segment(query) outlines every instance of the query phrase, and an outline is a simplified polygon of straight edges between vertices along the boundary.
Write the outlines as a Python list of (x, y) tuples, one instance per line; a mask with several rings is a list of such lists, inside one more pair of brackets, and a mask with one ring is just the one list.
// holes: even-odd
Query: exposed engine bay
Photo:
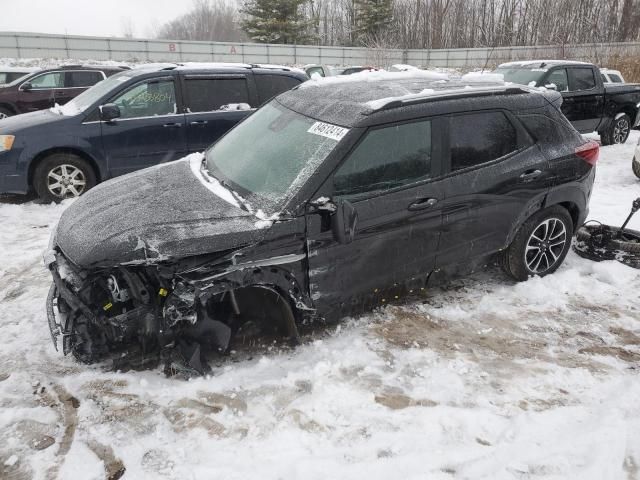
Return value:
[(285, 275), (296, 292), (295, 280), (285, 271), (275, 267), (264, 268), (257, 262), (235, 266), (235, 256), (208, 255), (172, 264), (118, 266), (110, 268), (100, 268), (90, 271), (76, 267), (57, 249), (49, 252), (45, 260), (54, 280), (47, 299), (47, 316), (54, 345), (58, 350), (60, 341), (64, 355), (71, 353), (80, 361), (90, 363), (112, 359), (116, 368), (153, 368), (163, 363), (166, 375), (194, 376), (209, 373), (208, 358), (228, 352), (232, 338), (252, 334), (274, 334), (295, 344), (299, 339), (296, 324), (296, 310), (274, 285)]

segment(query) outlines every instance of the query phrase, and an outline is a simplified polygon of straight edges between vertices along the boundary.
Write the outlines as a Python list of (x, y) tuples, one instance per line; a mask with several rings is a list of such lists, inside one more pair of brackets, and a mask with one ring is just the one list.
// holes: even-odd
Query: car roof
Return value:
[(75, 70), (98, 71), (126, 71), (131, 69), (126, 66), (115, 66), (111, 65), (107, 66), (95, 65), (61, 65), (57, 67), (53, 67), (39, 70), (33, 73), (45, 73), (53, 71), (68, 70)]
[(433, 104), (443, 100), (456, 100), (462, 98), (508, 96), (518, 95), (529, 98), (529, 103), (540, 106), (547, 102), (543, 99), (545, 95), (549, 97), (560, 94), (507, 83), (494, 81), (491, 76), (486, 80), (479, 78), (465, 80), (465, 77), (448, 79), (431, 77), (424, 72), (382, 72), (386, 75), (375, 75), (381, 72), (368, 72), (345, 77), (330, 77), (322, 79), (313, 79), (277, 97), (277, 101), (287, 108), (317, 120), (347, 127), (367, 126), (388, 121), (390, 117), (399, 117), (393, 111), (428, 103)]
[(296, 68), (282, 65), (262, 64), (231, 63), (225, 62), (187, 62), (185, 63), (153, 63), (136, 66), (133, 70), (147, 73), (156, 71), (171, 70), (190, 73), (199, 73), (217, 71), (227, 73), (231, 73), (235, 72), (242, 73), (251, 70), (261, 73), (272, 72), (277, 72), (306, 75), (304, 71)]
[(511, 68), (516, 69), (520, 68), (524, 69), (533, 68), (544, 68), (552, 66), (565, 65), (593, 65), (587, 62), (564, 60), (527, 60), (525, 61), (517, 61), (504, 63), (499, 65), (498, 68)]

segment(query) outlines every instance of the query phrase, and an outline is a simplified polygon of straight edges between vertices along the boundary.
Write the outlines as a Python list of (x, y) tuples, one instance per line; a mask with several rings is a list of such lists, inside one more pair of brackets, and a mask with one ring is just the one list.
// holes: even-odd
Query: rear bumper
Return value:
[(21, 150), (11, 150), (11, 151), (0, 153), (0, 194), (5, 193), (12, 193), (23, 194), (27, 193), (29, 189), (28, 182), (28, 174), (26, 170), (23, 173), (18, 167)]

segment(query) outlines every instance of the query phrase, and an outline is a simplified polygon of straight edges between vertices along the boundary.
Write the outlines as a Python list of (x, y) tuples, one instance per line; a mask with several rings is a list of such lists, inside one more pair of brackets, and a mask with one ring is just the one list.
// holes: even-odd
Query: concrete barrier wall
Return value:
[(376, 50), (346, 47), (217, 42), (206, 42), (148, 39), (133, 39), (7, 32), (0, 32), (0, 57), (19, 58), (45, 58), (94, 60), (169, 62), (223, 62), (272, 63), (296, 65), (315, 63), (334, 65), (373, 65), (386, 66), (396, 63), (404, 63), (427, 67), (480, 67), (517, 59), (564, 58), (596, 62), (614, 55), (626, 55), (640, 56), (640, 43), (621, 43), (554, 46), (530, 46), (486, 48), (422, 50), (401, 49)]

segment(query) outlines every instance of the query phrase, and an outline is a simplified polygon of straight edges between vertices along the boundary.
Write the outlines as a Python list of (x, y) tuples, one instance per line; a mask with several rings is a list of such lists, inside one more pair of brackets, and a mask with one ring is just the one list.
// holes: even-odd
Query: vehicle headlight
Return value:
[(0, 152), (8, 151), (11, 150), (14, 142), (15, 136), (11, 135), (0, 135)]

